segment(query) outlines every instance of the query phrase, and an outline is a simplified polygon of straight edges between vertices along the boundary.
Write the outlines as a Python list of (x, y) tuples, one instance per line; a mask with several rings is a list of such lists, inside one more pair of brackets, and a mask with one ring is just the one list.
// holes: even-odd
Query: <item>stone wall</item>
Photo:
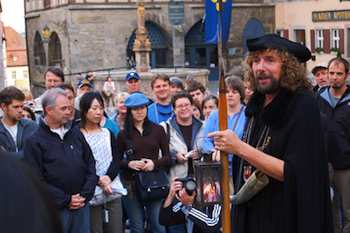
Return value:
[[(65, 74), (84, 72), (89, 70), (112, 69), (126, 67), (126, 51), (129, 39), (137, 25), (136, 8), (136, 3), (123, 4), (120, 3), (116, 4), (74, 4), (46, 10), (26, 13), (26, 18), (28, 37), (28, 46), (30, 65), (30, 73), (31, 83), (35, 90), (34, 93), (43, 83), (43, 73), (46, 67), (34, 66), (33, 51), (34, 38), (36, 30), (41, 32), (45, 26), (49, 27), (51, 31), (55, 31), (58, 35), (62, 46), (63, 66)], [(237, 52), (233, 55), (229, 55), (225, 52), (228, 63), (228, 70), (235, 65), (239, 65), (242, 58), (242, 32), (246, 23), (250, 18), (254, 17), (260, 20), (268, 31), (274, 31), (274, 6), (270, 4), (262, 4), (263, 0), (255, 0), (253, 4), (249, 0), (244, 1), (240, 0), (238, 4), (234, 3), (232, 18), (230, 40), (229, 38), (228, 48), (235, 48)], [(170, 23), (168, 17), (168, 4), (165, 2), (154, 2), (152, 3), (146, 3), (146, 11), (145, 20), (154, 22), (163, 29), (169, 46), (168, 51), (169, 63), (173, 62), (173, 52), (172, 39), (173, 27)], [(194, 24), (203, 19), (204, 5), (200, 2), (185, 2), (185, 23), (181, 26), (179, 35), (185, 36)], [(180, 49), (174, 52), (178, 56), (184, 56), (184, 51)], [(181, 38), (176, 43), (181, 45)], [(45, 44), (46, 54), (47, 57), (47, 44)]]

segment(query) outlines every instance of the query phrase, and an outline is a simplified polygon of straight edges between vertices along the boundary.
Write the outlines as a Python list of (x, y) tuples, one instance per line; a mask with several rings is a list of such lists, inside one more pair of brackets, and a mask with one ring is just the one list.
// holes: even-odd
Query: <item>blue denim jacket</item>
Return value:
[[(200, 148), (203, 153), (211, 153), (215, 150), (214, 146), (214, 142), (212, 138), (207, 137), (208, 134), (219, 130), (219, 116), (218, 111), (213, 111), (208, 118), (205, 123), (203, 133), (204, 137), (201, 144)], [(241, 104), (240, 111), (232, 115), (228, 116), (228, 129), (230, 129), (234, 131), (237, 135), (240, 138), (244, 137), (243, 136), (244, 129), (246, 122), (245, 110), (245, 106)], [(230, 171), (230, 175), (232, 170), (232, 165), (233, 155), (229, 155)], [(233, 128), (235, 124), (236, 124), (236, 126), (234, 130), (233, 129)], [(237, 125), (236, 123), (237, 119), (238, 119)]]

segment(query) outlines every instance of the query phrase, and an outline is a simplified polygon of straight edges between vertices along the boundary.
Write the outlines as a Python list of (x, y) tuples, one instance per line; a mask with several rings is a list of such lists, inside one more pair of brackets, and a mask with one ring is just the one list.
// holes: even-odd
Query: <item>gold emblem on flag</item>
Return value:
[[(220, 11), (220, 7), (219, 0), (211, 0), (211, 2), (213, 2), (216, 6), (216, 10), (219, 11)], [(225, 3), (226, 1), (227, 0), (222, 0), (222, 3)]]

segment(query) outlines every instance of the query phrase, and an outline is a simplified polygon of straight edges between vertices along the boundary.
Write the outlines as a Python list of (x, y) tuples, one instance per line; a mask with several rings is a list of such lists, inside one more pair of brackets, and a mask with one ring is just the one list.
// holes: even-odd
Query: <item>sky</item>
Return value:
[(25, 32), (24, 8), (24, 0), (1, 0), (2, 9), (1, 18), (5, 25), (5, 26), (9, 26), (13, 28), (18, 32), (21, 33)]

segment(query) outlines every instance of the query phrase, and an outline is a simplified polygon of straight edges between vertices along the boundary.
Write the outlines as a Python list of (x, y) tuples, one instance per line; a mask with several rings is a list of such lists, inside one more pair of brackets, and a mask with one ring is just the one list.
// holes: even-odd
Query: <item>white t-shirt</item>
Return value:
[(64, 137), (64, 135), (70, 130), (65, 128), (65, 127), (59, 127), (61, 128), (54, 129), (50, 129), (51, 131), (57, 134), (58, 134), (62, 141)]

